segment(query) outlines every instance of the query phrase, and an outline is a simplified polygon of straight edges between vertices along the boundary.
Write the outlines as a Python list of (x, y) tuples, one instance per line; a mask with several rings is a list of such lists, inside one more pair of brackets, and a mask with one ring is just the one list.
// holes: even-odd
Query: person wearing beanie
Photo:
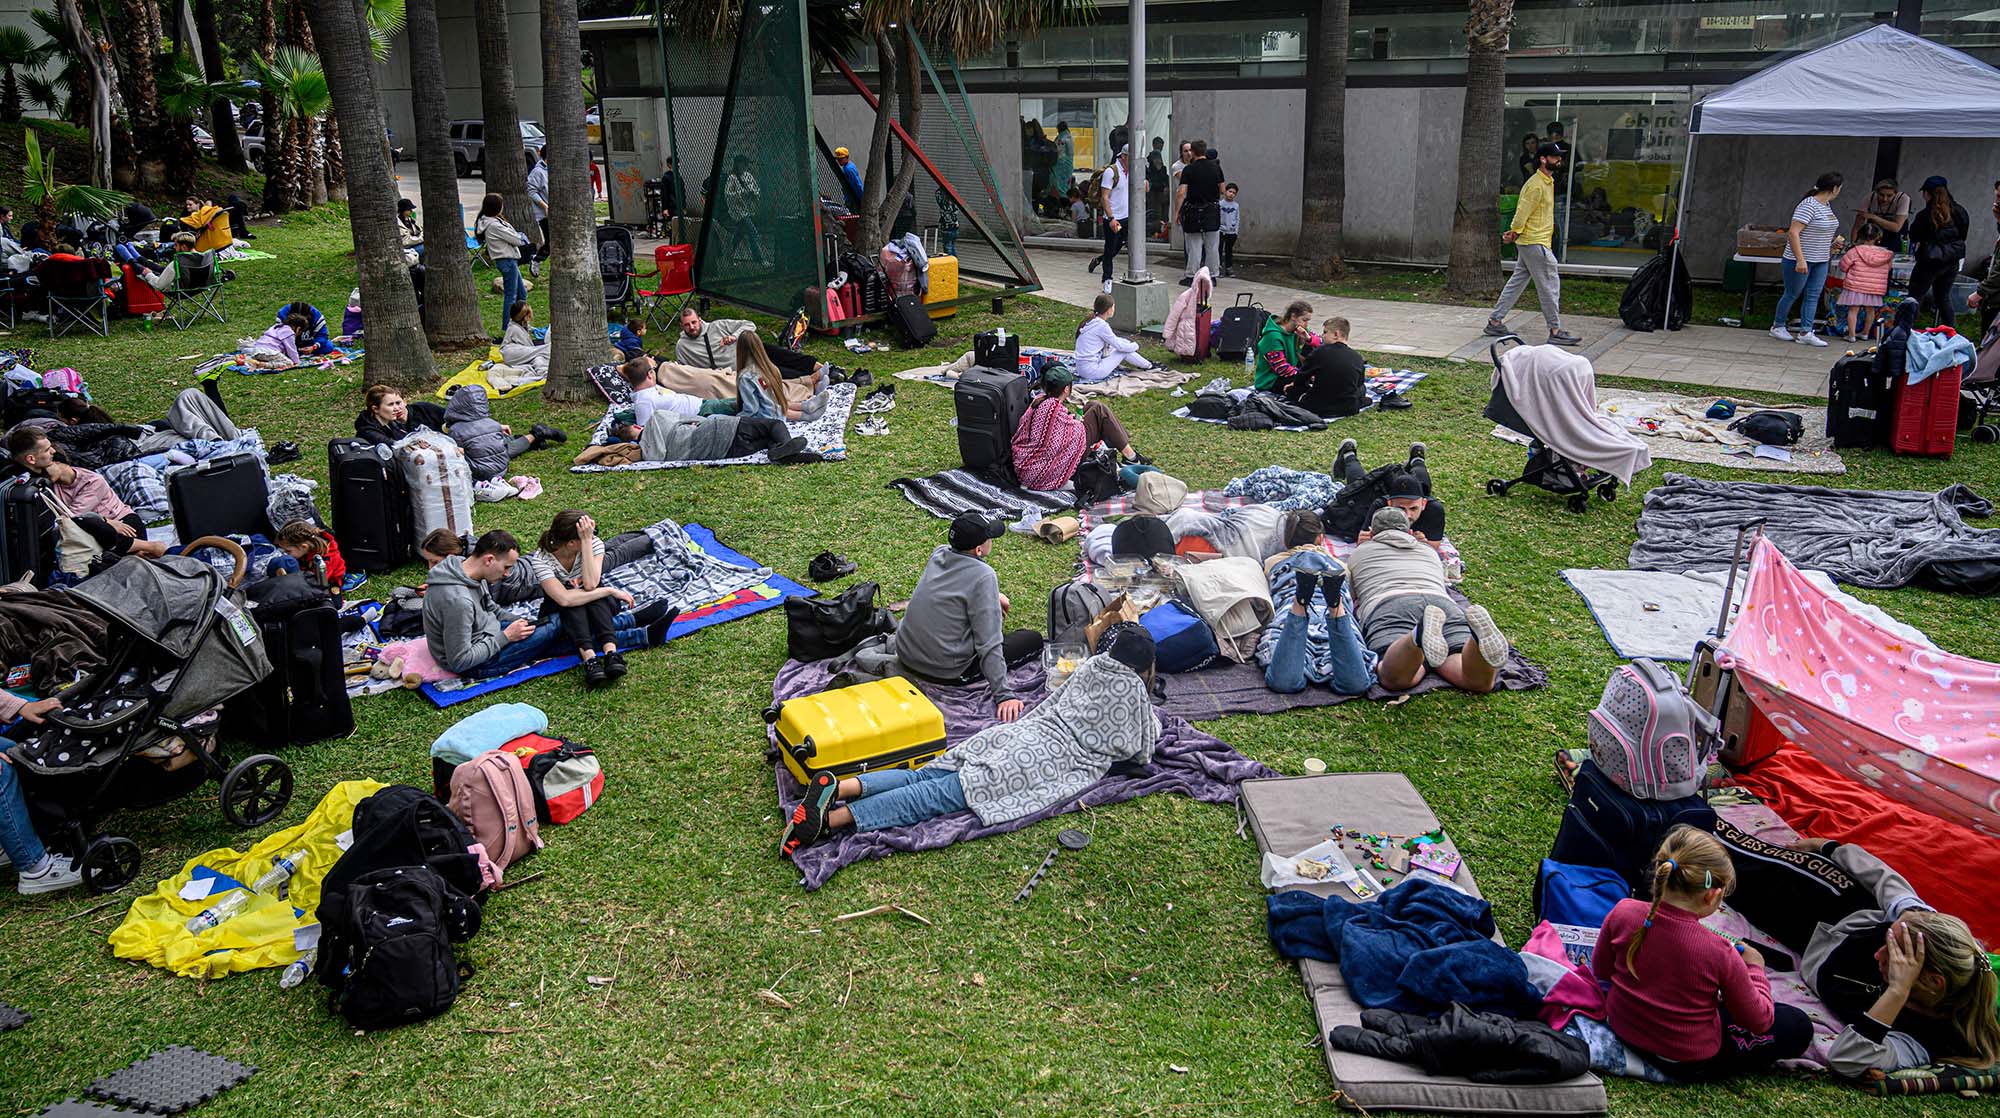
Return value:
[[(1443, 501), (1432, 496), (1431, 478), (1427, 466), (1425, 444), (1418, 442), (1410, 445), (1405, 471), (1389, 479), (1387, 495), (1375, 503), (1368, 513), (1386, 506), (1393, 506), (1403, 510), (1410, 519), (1412, 534), (1437, 549), (1445, 538), (1446, 508)], [(1349, 438), (1340, 444), (1331, 474), (1345, 486), (1355, 486), (1366, 480), (1368, 472), (1362, 465), (1355, 440)], [(1364, 542), (1369, 535), (1364, 530), (1357, 539)]]
[[(1327, 552), (1322, 542), (1323, 524), (1318, 514), (1306, 510), (1287, 516), (1286, 549), (1264, 564), (1271, 597), (1280, 621), (1264, 630), (1257, 649), (1257, 659), (1264, 664), (1267, 688), (1279, 694), (1301, 693), (1309, 683), (1322, 685), (1341, 695), (1362, 695), (1376, 682), (1375, 668), (1378, 658), (1365, 647), (1353, 618), (1353, 603), (1346, 589), (1346, 569)], [(1323, 607), (1313, 609), (1316, 596)]]
[(1040, 388), (1013, 434), (1011, 447), (1016, 480), (1024, 489), (1055, 490), (1069, 484), (1087, 451), (1100, 443), (1113, 448), (1122, 465), (1151, 465), (1133, 449), (1129, 436), (1105, 403), (1093, 401), (1074, 414), (1068, 405), (1075, 375), (1065, 366), (1049, 367), (1041, 377)]
[(1443, 565), (1436, 551), (1412, 535), (1409, 517), (1400, 507), (1388, 506), (1374, 512), (1366, 542), (1360, 543), (1347, 559), (1348, 578), (1364, 645), (1380, 659), (1376, 667), (1377, 682), (1395, 692), (1415, 687), (1431, 669), (1454, 686), (1477, 693), (1492, 692), (1511, 646), (1483, 606), (1461, 607), (1447, 594)]
[(986, 557), (1005, 530), (1001, 522), (976, 513), (965, 513), (951, 521), (947, 545), (936, 548), (919, 579), (892, 643), (901, 672), (917, 680), (946, 685), (968, 684), (983, 678), (994, 694), (998, 718), (1007, 723), (1019, 717), (1023, 705), (1009, 687), (1008, 670), (1039, 657), (1043, 643), (1042, 635), (1031, 630), (1002, 631), (1010, 603)]
[(1002, 825), (1072, 800), (1103, 779), (1114, 766), (1150, 766), (1161, 728), (1151, 700), (1154, 641), (1142, 626), (1122, 624), (1107, 630), (1098, 647), (1059, 689), (1020, 719), (987, 727), (918, 769), (880, 769), (840, 780), (829, 773), (816, 774), (799, 805), (789, 815), (779, 850), (786, 857), (841, 830), (869, 831), (909, 826), (943, 815), (970, 810), (984, 826)]

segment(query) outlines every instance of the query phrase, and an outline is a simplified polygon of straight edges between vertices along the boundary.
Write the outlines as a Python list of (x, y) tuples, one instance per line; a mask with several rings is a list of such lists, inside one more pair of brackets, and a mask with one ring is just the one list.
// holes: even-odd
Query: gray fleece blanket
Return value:
[[(1234, 804), (1241, 780), (1278, 775), (1168, 711), (1158, 712), (1161, 728), (1153, 762), (1142, 775), (1108, 775), (1073, 799), (1008, 823), (986, 826), (968, 809), (908, 827), (865, 832), (846, 831), (798, 852), (793, 859), (806, 889), (816, 890), (847, 864), (896, 854), (929, 850), (1020, 829), (1060, 814), (1117, 803), (1157, 792), (1173, 791), (1207, 803)], [(960, 686), (918, 684), (943, 712), (949, 743), (961, 741), (995, 722), (992, 692), (982, 683)], [(826, 662), (787, 661), (773, 685), (776, 702), (824, 691), (830, 681)], [(1037, 662), (1013, 670), (1009, 685), (1031, 707), (1046, 697), (1045, 674)], [(782, 819), (799, 803), (803, 790), (781, 763), (774, 766)]]
[(1739, 525), (1763, 518), (1765, 532), (1796, 567), (1822, 570), (1842, 582), (1873, 588), (1892, 588), (1915, 584), (1942, 591), (1986, 596), (2000, 591), (2000, 531), (1969, 527), (1965, 519), (1991, 517), (1994, 506), (1962, 483), (1937, 492), (1849, 490), (1743, 482), (1717, 482), (1670, 473), (1646, 497), (1628, 567), (1675, 572), (1728, 568)]
[[(1236, 714), (1275, 714), (1290, 710), (1334, 705), (1354, 700), (1387, 701), (1410, 695), (1417, 695), (1452, 686), (1434, 673), (1428, 673), (1416, 687), (1404, 692), (1388, 691), (1377, 684), (1361, 695), (1342, 695), (1324, 686), (1309, 684), (1304, 691), (1288, 694), (1271, 691), (1265, 684), (1263, 667), (1257, 663), (1237, 664), (1219, 660), (1200, 671), (1165, 676), (1166, 698), (1159, 708), (1164, 712), (1189, 721), (1206, 721)], [(1514, 649), (1498, 674), (1497, 691), (1533, 690), (1547, 684), (1546, 671)]]

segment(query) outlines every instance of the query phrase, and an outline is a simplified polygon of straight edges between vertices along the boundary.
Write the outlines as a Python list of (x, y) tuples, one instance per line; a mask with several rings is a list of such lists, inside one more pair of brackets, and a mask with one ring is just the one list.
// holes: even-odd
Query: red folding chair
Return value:
[(167, 310), (164, 296), (150, 285), (136, 266), (127, 262), (123, 266), (123, 310), (132, 317), (161, 314)]
[[(655, 248), (655, 272), (647, 274), (657, 279), (654, 289), (638, 289), (640, 317), (662, 329), (671, 329), (675, 318), (693, 293), (692, 267), (695, 247), (687, 244), (663, 244)], [(656, 316), (667, 300), (680, 296), (671, 314), (663, 318)]]

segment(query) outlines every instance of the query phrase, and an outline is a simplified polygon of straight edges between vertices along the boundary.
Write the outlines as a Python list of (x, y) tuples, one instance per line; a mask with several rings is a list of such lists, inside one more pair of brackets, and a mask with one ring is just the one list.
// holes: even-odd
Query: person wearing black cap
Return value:
[(964, 513), (951, 522), (947, 545), (936, 548), (917, 584), (894, 639), (897, 661), (906, 676), (938, 684), (962, 684), (983, 678), (994, 693), (999, 720), (1009, 723), (1019, 716), (1023, 705), (1008, 686), (1008, 669), (1039, 657), (1044, 638), (1032, 630), (1002, 631), (1010, 601), (999, 589), (998, 576), (984, 559), (1005, 530), (1001, 521), (976, 513)]
[[(1412, 535), (1437, 549), (1445, 538), (1446, 509), (1443, 501), (1432, 496), (1431, 479), (1427, 468), (1425, 443), (1411, 443), (1405, 471), (1389, 478), (1387, 495), (1372, 506), (1368, 513), (1371, 518), (1376, 509), (1392, 506), (1402, 509), (1411, 522)], [(1346, 485), (1358, 485), (1367, 478), (1367, 472), (1361, 464), (1355, 439), (1345, 439), (1339, 447), (1332, 472), (1334, 478)], [(1369, 534), (1365, 529), (1357, 537), (1358, 541), (1367, 541)]]
[(1074, 799), (1120, 765), (1150, 766), (1160, 730), (1151, 692), (1156, 647), (1142, 625), (1128, 622), (1112, 626), (1100, 638), (1097, 649), (1051, 696), (1017, 722), (987, 727), (918, 769), (882, 769), (839, 780), (829, 773), (816, 774), (800, 804), (791, 811), (778, 849), (786, 857), (845, 828), (866, 831), (909, 826), (943, 815), (969, 810), (987, 827), (1010, 822)]
[(1413, 688), (1432, 670), (1455, 687), (1477, 693), (1492, 692), (1511, 646), (1483, 606), (1460, 607), (1448, 594), (1443, 567), (1437, 552), (1411, 536), (1409, 520), (1400, 508), (1386, 507), (1377, 511), (1370, 522), (1370, 538), (1357, 546), (1347, 559), (1347, 571), (1364, 644), (1381, 659), (1375, 668), (1379, 684), (1392, 692)]
[(1921, 190), (1927, 205), (1911, 219), (1909, 244), (1916, 259), (1908, 289), (1910, 295), (1918, 301), (1920, 314), (1925, 305), (1936, 309), (1938, 325), (1956, 326), (1951, 291), (1966, 251), (1966, 242), (1970, 229), (1970, 218), (1965, 208), (1954, 201), (1944, 177), (1934, 175), (1924, 181)]

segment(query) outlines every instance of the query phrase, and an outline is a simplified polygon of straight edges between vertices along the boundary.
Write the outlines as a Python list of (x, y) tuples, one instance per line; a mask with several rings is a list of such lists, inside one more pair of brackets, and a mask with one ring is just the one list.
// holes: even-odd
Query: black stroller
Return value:
[(291, 767), (278, 757), (260, 753), (232, 765), (217, 750), (215, 729), (221, 704), (258, 683), (271, 669), (258, 627), (237, 590), (247, 567), (243, 550), (229, 540), (205, 536), (192, 547), (218, 547), (233, 554), (237, 571), (228, 583), (204, 561), (183, 555), (151, 561), (129, 556), (68, 591), (110, 619), (110, 662), (62, 693), (63, 709), (49, 713), (37, 733), (12, 749), (38, 831), (63, 835), (90, 890), (109, 893), (132, 881), (140, 872), (140, 847), (130, 838), (93, 832), (105, 816), (118, 809), (152, 807), (177, 800), (211, 779), (221, 782), (220, 807), (228, 822), (247, 829), (274, 820), (288, 804), (295, 784)]
[(1996, 320), (1980, 343), (1976, 362), (1965, 374), (1961, 387), (1962, 396), (1972, 410), (1970, 435), (1975, 442), (1991, 443), (2000, 440), (2000, 425), (1991, 420), (2000, 410), (2000, 320)]
[(635, 299), (635, 240), (630, 229), (617, 225), (602, 225), (596, 229), (596, 244), (607, 316), (615, 320), (626, 316), (620, 311), (631, 306)]
[(1495, 370), (1491, 395), (1483, 414), (1501, 426), (1529, 439), (1527, 462), (1523, 473), (1513, 480), (1489, 479), (1486, 489), (1488, 494), (1505, 497), (1515, 485), (1531, 484), (1558, 495), (1566, 495), (1568, 510), (1578, 513), (1586, 511), (1592, 489), (1606, 502), (1615, 499), (1619, 486), (1618, 478), (1608, 473), (1594, 469), (1565, 455), (1545, 442), (1509, 399), (1505, 384), (1502, 345), (1512, 342), (1516, 348), (1508, 350), (1506, 357), (1511, 357), (1524, 344), (1517, 335), (1506, 335), (1496, 340), (1489, 349)]

